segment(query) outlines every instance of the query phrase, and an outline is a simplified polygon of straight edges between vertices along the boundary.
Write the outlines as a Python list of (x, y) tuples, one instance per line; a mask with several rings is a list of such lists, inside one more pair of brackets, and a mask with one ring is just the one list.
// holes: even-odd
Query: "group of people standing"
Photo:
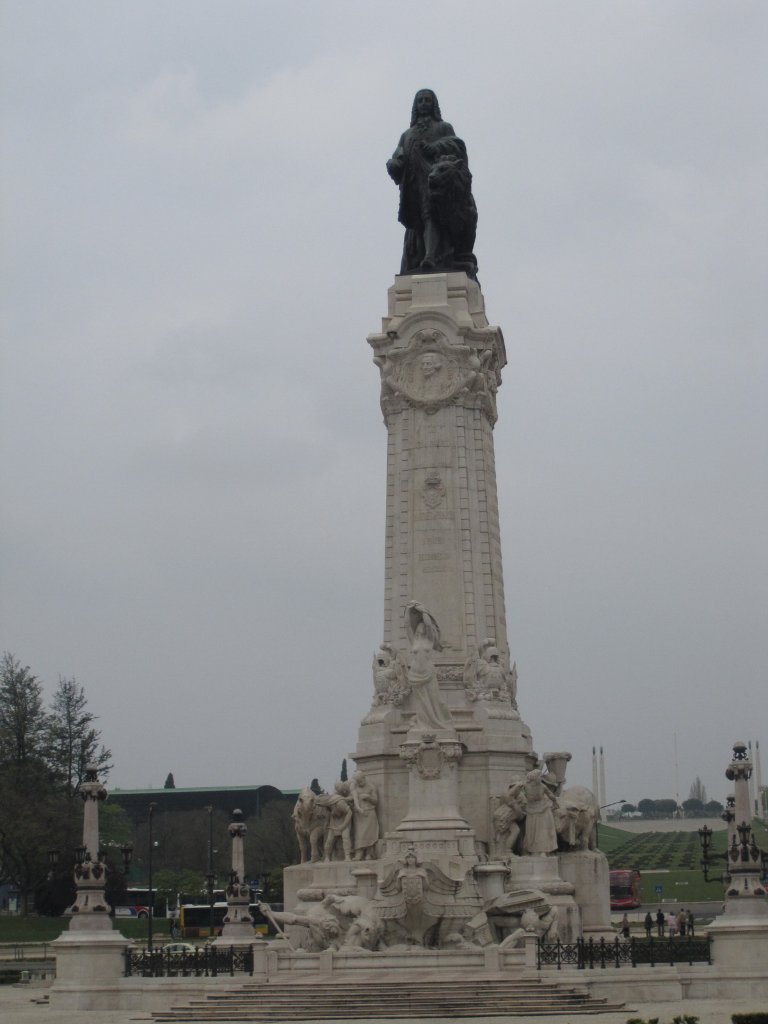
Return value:
[[(666, 933), (671, 938), (679, 934), (682, 937), (689, 936), (693, 937), (695, 933), (695, 924), (694, 913), (690, 910), (682, 909), (677, 912), (671, 911), (666, 914), (660, 907), (654, 917), (649, 910), (646, 914), (644, 920), (644, 925), (646, 937), (651, 938), (655, 922), (657, 937), (664, 937)], [(625, 913), (622, 923), (622, 933), (629, 938), (629, 923)], [(624, 925), (625, 921), (627, 926), (626, 932), (624, 932)]]

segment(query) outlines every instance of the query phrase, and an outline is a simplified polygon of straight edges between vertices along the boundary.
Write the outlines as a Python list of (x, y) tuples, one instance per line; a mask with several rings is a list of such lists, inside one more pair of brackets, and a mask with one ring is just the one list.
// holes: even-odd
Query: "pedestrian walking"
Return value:
[(676, 936), (677, 932), (677, 917), (671, 910), (667, 916), (667, 927), (668, 935), (670, 939)]
[(653, 918), (649, 910), (645, 916), (644, 921), (644, 925), (646, 936), (650, 940), (651, 936), (653, 925)]
[(628, 916), (625, 912), (622, 918), (620, 927), (622, 935), (625, 939), (629, 939), (630, 935), (630, 924)]
[(684, 908), (682, 908), (678, 915), (677, 921), (679, 933), (681, 937), (685, 937), (686, 933), (687, 918), (687, 914)]
[(694, 915), (692, 911), (688, 909), (687, 916), (688, 935), (693, 938), (695, 934), (694, 927)]
[(665, 931), (665, 916), (663, 911), (660, 907), (656, 915), (657, 929), (657, 933), (658, 937), (664, 937)]

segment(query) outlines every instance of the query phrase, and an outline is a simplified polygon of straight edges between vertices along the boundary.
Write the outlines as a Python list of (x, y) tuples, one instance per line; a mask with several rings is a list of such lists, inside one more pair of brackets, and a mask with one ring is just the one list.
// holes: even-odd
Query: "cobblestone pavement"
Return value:
[[(765, 1011), (768, 1007), (749, 1000), (689, 1000), (684, 1002), (667, 1003), (632, 1004), (622, 1011), (595, 1015), (568, 1014), (564, 1015), (489, 1017), (467, 1018), (473, 1024), (580, 1024), (586, 1024), (588, 1019), (596, 1024), (624, 1024), (631, 1017), (658, 1018), (661, 1024), (669, 1024), (676, 1015), (684, 1014), (698, 1017), (700, 1024), (731, 1024), (731, 1013)], [(150, 1014), (142, 1011), (83, 1011), (56, 1008), (55, 1004), (41, 1004), (37, 1001), (45, 998), (50, 990), (44, 987), (15, 985), (0, 987), (0, 1020), (9, 1024), (127, 1024), (131, 1022), (152, 1020)], [(456, 1024), (456, 1018), (425, 1018), (425, 1024)], [(387, 1024), (419, 1024), (415, 1018), (385, 1020)], [(321, 1024), (335, 1024), (331, 1020)]]

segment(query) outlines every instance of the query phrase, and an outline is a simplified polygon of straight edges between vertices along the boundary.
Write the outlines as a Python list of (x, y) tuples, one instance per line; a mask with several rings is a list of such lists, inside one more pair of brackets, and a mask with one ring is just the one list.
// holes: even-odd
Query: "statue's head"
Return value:
[(413, 103), (411, 117), (411, 125), (415, 124), (420, 118), (429, 117), (436, 121), (442, 120), (438, 101), (435, 93), (430, 89), (421, 89), (416, 94)]
[(353, 775), (353, 781), (357, 784), (362, 786), (365, 782), (365, 774), (361, 771), (355, 771)]
[(538, 914), (531, 908), (527, 908), (521, 915), (521, 925), (527, 932), (535, 929), (539, 922)]
[(442, 362), (439, 355), (434, 352), (427, 352), (422, 356), (421, 363), (421, 368), (423, 376), (429, 378), (438, 372), (442, 367)]

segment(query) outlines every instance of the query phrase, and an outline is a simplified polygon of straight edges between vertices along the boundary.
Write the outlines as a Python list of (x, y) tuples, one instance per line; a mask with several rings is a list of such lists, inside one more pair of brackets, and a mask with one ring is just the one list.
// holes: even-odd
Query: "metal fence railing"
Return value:
[(202, 946), (189, 951), (153, 950), (125, 948), (125, 976), (158, 977), (215, 977), (219, 975), (228, 975), (233, 976), (237, 973), (253, 974), (254, 966), (253, 947), (240, 948), (232, 947)]
[(664, 939), (621, 939), (617, 937), (613, 940), (578, 940), (573, 943), (545, 943), (538, 941), (537, 946), (537, 969), (544, 967), (575, 967), (579, 970), (611, 967), (673, 965), (677, 963), (691, 964), (701, 962), (711, 963), (711, 939), (707, 937), (695, 937)]

